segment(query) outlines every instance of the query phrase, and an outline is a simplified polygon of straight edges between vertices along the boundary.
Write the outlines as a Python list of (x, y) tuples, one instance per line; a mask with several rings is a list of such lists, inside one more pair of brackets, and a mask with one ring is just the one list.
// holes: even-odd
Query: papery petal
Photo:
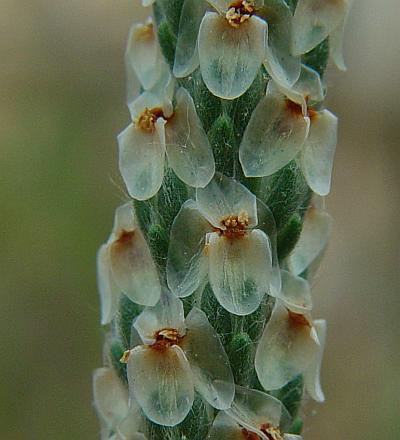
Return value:
[(263, 392), (239, 386), (236, 386), (235, 398), (234, 399), (231, 408), (225, 412), (232, 417), (241, 425), (255, 432), (259, 432), (259, 428), (264, 424), (268, 424), (274, 427), (279, 427), (282, 411), (282, 403), (277, 399)]
[(320, 345), (319, 349), (312, 363), (305, 373), (304, 378), (305, 388), (310, 397), (315, 400), (322, 403), (325, 399), (322, 389), (320, 381), (320, 373), (322, 360), (326, 337), (326, 320), (315, 320), (314, 325)]
[(292, 273), (298, 275), (304, 272), (319, 256), (323, 252), (327, 245), (332, 225), (332, 217), (327, 213), (311, 207), (310, 210), (306, 213), (300, 238), (288, 259), (288, 264)]
[(104, 244), (100, 248), (97, 255), (97, 280), (101, 303), (101, 324), (104, 325), (109, 324), (117, 312), (120, 294), (120, 290), (114, 280), (112, 275), (109, 257), (109, 250), (108, 246)]
[(164, 173), (164, 161), (165, 151), (157, 131), (150, 133), (140, 129), (131, 124), (118, 136), (119, 150), (119, 168), (125, 183), (131, 196), (136, 199), (141, 200), (145, 200), (155, 195), (161, 186)]
[(230, 239), (215, 233), (210, 234), (208, 247), (209, 259), (209, 281), (216, 298), (226, 310), (237, 315), (246, 315), (255, 311), (259, 306), (264, 296), (269, 290), (272, 273), (272, 257), (270, 245), (268, 238), (262, 230), (251, 230), (242, 237)]
[(293, 22), (293, 51), (295, 55), (300, 55), (309, 52), (326, 38), (333, 30), (339, 26), (345, 15), (349, 5), (348, 0), (299, 0), (295, 12)]
[(190, 75), (199, 65), (199, 59), (197, 47), (197, 42), (200, 25), (203, 18), (207, 10), (207, 2), (196, 0), (185, 0), (182, 9), (175, 55), (173, 71), (175, 77), (180, 78)]
[(330, 192), (333, 163), (337, 140), (337, 132), (338, 122), (337, 117), (327, 110), (321, 112), (317, 112), (312, 116), (309, 135), (302, 149), (301, 159), (302, 169), (307, 182), (311, 189), (319, 195), (325, 196)]
[(207, 273), (207, 259), (204, 250), (206, 234), (212, 230), (208, 221), (201, 215), (196, 204), (193, 200), (188, 200), (183, 205), (175, 219), (172, 226), (168, 253), (167, 266), (167, 280), (169, 288), (177, 295), (183, 297), (190, 295), (200, 286)]
[(173, 346), (163, 350), (158, 350), (144, 346), (140, 346), (133, 349), (129, 358), (127, 372), (130, 391), (141, 407), (147, 418), (160, 425), (173, 426), (183, 421), (191, 409), (194, 398), (194, 389), (191, 371), (187, 359), (179, 346)]
[(225, 229), (221, 227), (221, 220), (231, 215), (236, 216), (244, 212), (249, 216), (249, 227), (256, 226), (258, 222), (257, 215), (257, 211), (256, 198), (246, 187), (235, 180), (218, 173), (205, 188), (197, 189), (196, 194), (196, 199), (199, 210), (206, 219), (215, 227)]
[(235, 393), (234, 380), (229, 361), (222, 344), (217, 333), (210, 324), (204, 312), (197, 308), (193, 308), (186, 318), (187, 332), (180, 345), (188, 360), (192, 371), (195, 388), (207, 402), (215, 408), (220, 409), (226, 409), (230, 407)]
[(352, 0), (348, 2), (349, 4), (343, 20), (331, 33), (329, 37), (329, 44), (330, 56), (333, 62), (337, 68), (343, 71), (347, 70), (346, 66), (343, 53), (344, 37), (346, 24), (347, 24), (351, 3), (352, 5)]
[(152, 5), (156, 0), (142, 0), (142, 6), (147, 7)]
[(257, 348), (255, 359), (255, 368), (260, 382), (266, 390), (272, 390), (280, 388), (285, 385), (296, 376), (306, 371), (315, 355), (319, 349), (319, 344), (315, 334), (315, 330), (307, 325), (295, 324), (289, 318), (289, 312), (280, 300), (277, 299), (275, 305), (272, 315), (266, 326), (262, 337)]
[(271, 175), (280, 169), (292, 160), (300, 150), (308, 134), (309, 126), (309, 119), (303, 116), (301, 108), (288, 101), (284, 94), (269, 88), (265, 97), (261, 99), (253, 113), (244, 134), (239, 151), (239, 158), (245, 175), (249, 177), (259, 177)]
[(215, 419), (208, 435), (207, 440), (244, 440), (242, 429), (234, 419), (226, 414), (226, 413), (222, 411), (217, 414)]
[(127, 415), (123, 421), (118, 425), (117, 433), (117, 439), (121, 438), (121, 440), (145, 440), (145, 436), (137, 431), (145, 430), (145, 420), (143, 416), (140, 408), (136, 400), (131, 398), (129, 404), (129, 410)]
[(176, 104), (173, 117), (169, 119), (165, 127), (166, 143), (166, 149), (168, 158), (168, 162), (170, 166), (181, 180), (187, 184), (194, 187), (205, 187), (211, 180), (215, 172), (215, 166), (213, 154), (209, 141), (198, 116), (192, 98), (184, 88), (180, 88), (176, 95)]
[[(109, 243), (109, 259), (113, 278), (120, 290), (134, 302), (143, 305), (155, 305), (160, 298), (161, 288), (157, 270), (147, 243), (142, 233), (138, 227), (126, 229), (121, 228), (121, 233), (119, 237), (115, 237), (114, 241)], [(118, 225), (118, 212), (121, 214), (121, 210), (117, 211), (116, 222)], [(126, 211), (126, 204), (123, 208)]]
[(287, 271), (283, 270), (281, 271), (282, 285), (282, 290), (278, 296), (285, 304), (287, 308), (296, 313), (302, 314), (312, 309), (312, 302), (310, 285), (305, 279), (297, 276)]
[(110, 429), (116, 428), (121, 421), (125, 418), (128, 412), (128, 391), (112, 368), (99, 368), (94, 371), (93, 376), (93, 384), (94, 404), (98, 413), (102, 420), (107, 426)]
[(160, 66), (163, 62), (156, 35), (154, 31), (153, 22), (149, 21), (144, 24), (135, 24), (131, 27), (128, 40), (125, 57), (127, 66), (131, 67), (135, 72), (140, 82), (145, 90), (151, 89), (159, 78), (160, 72)]
[(200, 27), (198, 45), (201, 72), (204, 81), (209, 90), (216, 96), (226, 99), (234, 99), (242, 95), (251, 85), (258, 72), (265, 57), (265, 42), (267, 26), (264, 21), (255, 16), (244, 22), (237, 28), (232, 27), (224, 17), (208, 12), (204, 17)]
[(268, 24), (268, 42), (266, 48), (266, 58), (264, 62), (267, 70), (274, 79), (290, 87), (296, 82), (300, 74), (300, 68), (301, 64), (300, 57), (293, 56), (291, 52), (292, 30), (292, 23), (293, 17), (289, 7), (284, 0), (266, 0), (263, 7), (257, 11), (257, 15), (264, 19)]
[(179, 335), (184, 336), (186, 329), (185, 324), (183, 304), (175, 295), (166, 290), (162, 294), (159, 302), (153, 307), (147, 307), (138, 317), (134, 323), (134, 326), (144, 343), (152, 343), (154, 340), (154, 335), (157, 331), (165, 329), (174, 329), (178, 330)]
[(302, 436), (294, 434), (284, 434), (283, 436), (283, 440), (302, 440)]

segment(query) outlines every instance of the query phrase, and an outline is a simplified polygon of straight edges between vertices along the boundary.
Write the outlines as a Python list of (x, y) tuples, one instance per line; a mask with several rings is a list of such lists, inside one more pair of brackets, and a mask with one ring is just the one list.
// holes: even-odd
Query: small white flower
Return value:
[(295, 12), (293, 22), (293, 52), (298, 55), (306, 53), (314, 48), (329, 36), (334, 36), (334, 45), (333, 58), (336, 64), (340, 67), (344, 67), (343, 59), (341, 53), (341, 44), (344, 27), (352, 1), (353, 0), (299, 0)]
[(123, 385), (115, 372), (112, 368), (99, 368), (93, 372), (93, 384), (94, 404), (102, 426), (102, 439), (107, 440), (146, 440), (146, 437), (138, 431), (142, 430), (144, 421), (137, 404), (134, 400), (129, 401), (127, 387)]
[(266, 96), (261, 100), (253, 113), (245, 132), (240, 147), (239, 156), (245, 175), (249, 177), (257, 177), (268, 176), (276, 172), (292, 160), (296, 158), (299, 162), (307, 182), (311, 189), (316, 193), (323, 196), (328, 194), (330, 190), (333, 161), (337, 138), (337, 117), (327, 110), (320, 110), (314, 107), (323, 100), (324, 96), (322, 85), (318, 73), (303, 65), (299, 79), (291, 90), (280, 84), (270, 81), (267, 88)]
[(113, 230), (108, 241), (100, 247), (97, 258), (98, 284), (101, 299), (102, 319), (102, 324), (107, 324), (113, 319), (118, 307), (121, 291), (133, 301), (142, 305), (154, 305), (158, 302), (161, 292), (161, 287), (156, 267), (145, 239), (136, 221), (132, 203), (128, 203), (116, 209)]
[(187, 91), (183, 87), (178, 90), (175, 97), (177, 104), (173, 107), (172, 102), (174, 85), (171, 81), (162, 92), (148, 91), (139, 96), (129, 107), (133, 122), (118, 136), (119, 150), (119, 165), (121, 173), (130, 194), (134, 199), (143, 200), (150, 198), (156, 194), (161, 187), (164, 175), (165, 155), (168, 159), (168, 164), (182, 181), (193, 187), (205, 187), (213, 176), (215, 171), (215, 164), (211, 147), (195, 108), (193, 100)]
[(185, 320), (182, 302), (171, 293), (165, 292), (156, 306), (147, 308), (141, 313), (134, 323), (131, 344), (136, 346), (124, 354), (124, 359), (128, 364), (127, 369), (130, 392), (137, 401), (148, 418), (156, 423), (167, 426), (173, 426), (183, 421), (191, 409), (194, 398), (194, 388), (211, 405), (218, 409), (227, 409), (231, 404), (234, 394), (233, 377), (227, 356), (217, 334), (210, 324), (205, 314), (199, 309), (193, 308)]
[(286, 433), (291, 420), (290, 416), (287, 411), (279, 400), (265, 393), (259, 391), (237, 386), (234, 400), (230, 409), (220, 412), (215, 419), (208, 436), (208, 440), (302, 440), (301, 436)]
[(246, 315), (256, 311), (266, 293), (280, 290), (280, 280), (276, 256), (276, 239), (275, 222), (269, 209), (241, 184), (218, 173), (206, 188), (196, 190), (196, 200), (189, 200), (183, 205), (172, 226), (167, 265), (167, 278), (170, 289), (178, 296), (185, 297), (190, 295), (208, 279), (217, 299), (226, 310), (237, 315)]
[(305, 215), (301, 235), (295, 247), (288, 258), (288, 266), (291, 272), (296, 275), (300, 275), (307, 269), (307, 278), (311, 279), (318, 269), (328, 242), (332, 227), (332, 218), (323, 208), (323, 200), (320, 198), (314, 198), (313, 202)]
[[(282, 0), (210, 0), (203, 2), (196, 0), (186, 0), (183, 7), (178, 38), (174, 68), (174, 75), (178, 77), (187, 76), (197, 68), (199, 63), (204, 82), (213, 94), (225, 99), (234, 99), (242, 95), (251, 85), (264, 61), (270, 75), (290, 87), (298, 78), (300, 71), (300, 61), (298, 57), (293, 57), (290, 52), (292, 16), (286, 3)], [(207, 3), (211, 5), (216, 12), (210, 12)]]
[(255, 368), (261, 385), (267, 390), (273, 390), (281, 388), (300, 374), (304, 374), (305, 387), (307, 392), (314, 399), (321, 402), (325, 399), (320, 384), (320, 370), (326, 335), (326, 323), (323, 319), (313, 321), (307, 308), (299, 309), (298, 304), (288, 303), (276, 298), (275, 306), (270, 319), (267, 323), (257, 349), (255, 359)]

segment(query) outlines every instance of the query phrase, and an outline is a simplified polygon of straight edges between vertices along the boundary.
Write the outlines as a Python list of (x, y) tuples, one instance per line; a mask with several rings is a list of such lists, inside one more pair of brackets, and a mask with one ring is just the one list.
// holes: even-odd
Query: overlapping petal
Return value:
[(170, 166), (181, 180), (187, 184), (194, 187), (205, 187), (210, 181), (214, 175), (215, 171), (215, 165), (212, 150), (206, 134), (196, 111), (192, 97), (189, 94), (184, 88), (180, 88), (176, 94), (176, 103), (173, 116), (168, 121), (165, 127), (166, 147), (168, 158), (168, 162)]
[(306, 280), (287, 271), (283, 270), (281, 272), (282, 284), (282, 288), (278, 296), (285, 304), (287, 308), (296, 313), (303, 314), (311, 310), (312, 308), (312, 302), (310, 285)]
[(159, 350), (146, 346), (138, 346), (133, 349), (129, 358), (127, 370), (130, 391), (141, 407), (147, 418), (156, 423), (166, 426), (174, 426), (183, 421), (191, 409), (194, 398), (194, 387), (191, 369), (185, 355), (179, 346), (175, 345), (163, 350)]
[(209, 433), (207, 440), (244, 440), (243, 431), (239, 424), (231, 417), (223, 411), (222, 411), (217, 414)]
[(204, 312), (197, 308), (193, 308), (186, 319), (187, 332), (180, 346), (183, 350), (189, 362), (192, 371), (195, 388), (209, 404), (218, 409), (225, 409), (229, 408), (232, 402), (235, 392), (233, 376), (228, 358), (216, 332), (210, 324)]
[(244, 22), (237, 28), (232, 27), (224, 17), (216, 13), (207, 12), (201, 23), (198, 42), (198, 47), (202, 77), (208, 88), (214, 95), (226, 99), (234, 99), (242, 95), (251, 85), (265, 57), (265, 46), (267, 26), (263, 20), (255, 16)]

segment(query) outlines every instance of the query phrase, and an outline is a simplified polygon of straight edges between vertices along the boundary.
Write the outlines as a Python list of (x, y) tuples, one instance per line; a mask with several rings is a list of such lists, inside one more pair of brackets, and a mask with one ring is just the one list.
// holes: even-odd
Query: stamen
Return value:
[(226, 13), (225, 17), (228, 22), (231, 26), (235, 28), (239, 28), (241, 24), (249, 19), (254, 12), (255, 8), (254, 5), (254, 1), (250, 0), (240, 0), (232, 3), (229, 7)]
[(170, 328), (166, 328), (168, 329), (163, 329), (157, 332), (154, 337), (155, 343), (150, 347), (156, 350), (163, 351), (168, 348), (174, 345), (178, 345), (182, 338), (179, 334), (178, 330)]
[(230, 239), (242, 237), (245, 235), (249, 224), (249, 218), (247, 212), (243, 211), (236, 216), (234, 215), (229, 215), (221, 220), (220, 223), (223, 228), (217, 230), (217, 232), (225, 237)]
[(138, 40), (147, 41), (153, 38), (154, 38), (154, 30), (153, 23), (149, 22), (140, 26), (136, 29), (136, 31), (135, 35)]
[(248, 429), (242, 428), (242, 433), (244, 440), (260, 440), (260, 436), (253, 432), (246, 430)]
[(149, 132), (153, 132), (155, 128), (155, 124), (157, 120), (161, 117), (165, 118), (162, 108), (155, 108), (151, 109), (145, 108), (141, 114), (134, 120), (136, 127), (144, 131)]
[(265, 424), (260, 427), (260, 430), (266, 435), (269, 440), (283, 440), (283, 437), (279, 428), (274, 427), (268, 424)]

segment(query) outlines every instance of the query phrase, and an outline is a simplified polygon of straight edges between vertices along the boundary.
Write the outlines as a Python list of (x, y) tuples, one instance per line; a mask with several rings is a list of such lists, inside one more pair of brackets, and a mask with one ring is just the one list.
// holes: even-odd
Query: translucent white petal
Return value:
[(238, 386), (236, 386), (236, 391), (234, 400), (230, 409), (225, 411), (240, 424), (245, 427), (257, 432), (263, 424), (269, 424), (275, 427), (279, 427), (282, 411), (282, 405), (279, 400), (265, 393), (260, 391)]
[(309, 127), (309, 119), (303, 116), (301, 109), (290, 101), (281, 93), (274, 91), (268, 90), (267, 95), (260, 101), (252, 115), (243, 137), (239, 151), (239, 158), (245, 175), (249, 177), (259, 177), (271, 175), (280, 169), (292, 160), (300, 150), (307, 136)]
[(207, 438), (207, 440), (245, 440), (242, 429), (234, 419), (226, 414), (226, 413), (222, 411), (217, 414)]
[(283, 440), (302, 440), (302, 436), (294, 434), (284, 434), (283, 436)]
[(312, 116), (309, 135), (302, 149), (301, 159), (302, 169), (307, 182), (311, 189), (316, 193), (322, 196), (326, 196), (330, 192), (332, 171), (335, 151), (337, 142), (337, 132), (338, 122), (337, 117), (327, 110), (321, 112), (317, 112)]
[(238, 182), (221, 174), (217, 173), (214, 178), (205, 188), (197, 189), (196, 194), (196, 199), (199, 211), (203, 214), (212, 225), (218, 228), (225, 229), (221, 225), (221, 220), (231, 215), (236, 216), (244, 212), (249, 216), (249, 227), (256, 226), (258, 222), (257, 215), (257, 211), (256, 198), (248, 189)]
[(240, 96), (249, 88), (257, 74), (265, 57), (265, 42), (267, 26), (265, 22), (254, 15), (237, 28), (232, 27), (224, 17), (208, 12), (205, 16), (200, 27), (198, 46), (202, 77), (208, 88), (214, 95), (226, 99), (234, 99)]
[(155, 1), (156, 0), (142, 0), (142, 6), (147, 7), (152, 5)]
[(315, 47), (321, 42), (340, 24), (344, 17), (349, 5), (349, 0), (299, 0), (294, 16), (293, 25), (293, 51), (295, 55), (307, 53)]
[(161, 288), (157, 270), (146, 241), (142, 233), (139, 228), (133, 227), (126, 230), (122, 229), (120, 235), (115, 237), (114, 241), (109, 243), (109, 257), (113, 278), (119, 289), (133, 301), (139, 304), (146, 305), (155, 305), (160, 298)]
[(293, 17), (291, 12), (284, 0), (266, 0), (264, 3), (264, 8), (258, 9), (257, 14), (268, 23), (268, 43), (266, 47), (266, 58), (264, 62), (267, 70), (274, 79), (290, 87), (296, 82), (299, 76), (301, 63), (300, 58), (293, 56), (291, 52), (292, 30), (292, 23)]
[(193, 0), (185, 0), (182, 10), (180, 22), (173, 70), (174, 75), (178, 78), (185, 77), (192, 73), (199, 66), (199, 58), (197, 48), (197, 41), (200, 25), (208, 6), (205, 1)]
[(284, 302), (287, 308), (296, 313), (302, 314), (312, 309), (312, 302), (310, 284), (304, 279), (288, 272), (289, 271), (281, 270), (282, 285), (282, 289), (278, 297)]
[(164, 173), (164, 162), (165, 150), (161, 144), (157, 131), (150, 133), (137, 128), (132, 123), (118, 136), (119, 150), (119, 168), (130, 195), (134, 198), (140, 200), (145, 200), (155, 195), (161, 186)]
[(162, 294), (159, 302), (153, 307), (146, 307), (145, 309), (134, 322), (134, 326), (144, 343), (149, 344), (154, 343), (154, 335), (157, 331), (165, 329), (177, 329), (180, 336), (184, 335), (186, 330), (184, 316), (184, 311), (182, 301), (165, 289)]
[(166, 143), (166, 148), (169, 166), (172, 168), (180, 179), (187, 184), (194, 187), (205, 187), (210, 181), (214, 175), (215, 171), (215, 164), (212, 149), (195, 108), (193, 100), (189, 94), (184, 88), (180, 88), (176, 95), (176, 104), (173, 117), (169, 119), (165, 127)]
[(310, 208), (305, 217), (301, 234), (298, 242), (288, 259), (289, 268), (293, 274), (298, 275), (305, 271), (318, 257), (324, 250), (328, 241), (332, 225), (332, 218), (328, 213), (314, 208)]
[(100, 417), (110, 430), (114, 428), (126, 417), (128, 411), (128, 391), (112, 368), (99, 368), (94, 371), (93, 376), (93, 384), (94, 404)]
[(153, 24), (150, 20), (144, 24), (134, 24), (131, 28), (129, 34), (125, 57), (126, 59), (126, 64), (134, 70), (143, 88), (147, 90), (153, 87), (159, 78), (160, 72), (159, 66), (162, 64), (162, 57), (154, 30)]
[(145, 440), (145, 437), (137, 431), (142, 431), (145, 427), (145, 421), (140, 408), (136, 400), (131, 398), (129, 404), (129, 410), (127, 415), (123, 421), (118, 425), (117, 432), (117, 439), (126, 440)]
[(194, 398), (194, 387), (189, 363), (179, 346), (172, 346), (164, 350), (157, 350), (142, 345), (133, 349), (129, 358), (127, 372), (130, 391), (141, 407), (147, 418), (156, 423), (167, 426), (174, 426), (183, 421), (191, 409)]
[(196, 389), (207, 402), (215, 408), (220, 409), (226, 409), (230, 407), (235, 393), (234, 380), (229, 361), (218, 335), (209, 322), (204, 312), (197, 308), (193, 308), (186, 318), (187, 332), (180, 345), (184, 352), (189, 362), (193, 375), (194, 384)]
[(257, 348), (255, 359), (255, 367), (260, 382), (266, 390), (271, 390), (280, 388), (286, 384), (296, 376), (306, 371), (313, 359), (319, 349), (319, 344), (315, 335), (315, 330), (307, 325), (299, 324), (291, 319), (288, 311), (282, 302), (277, 299), (275, 305), (272, 315), (266, 326), (262, 337)]
[(244, 237), (230, 239), (212, 232), (209, 236), (209, 278), (210, 284), (217, 299), (226, 310), (237, 315), (246, 315), (255, 311), (259, 306), (264, 296), (269, 290), (272, 273), (272, 257), (270, 245), (268, 238), (262, 230), (251, 230)]
[(319, 349), (312, 363), (305, 373), (304, 377), (305, 385), (306, 390), (310, 397), (319, 402), (323, 402), (325, 399), (322, 389), (320, 381), (320, 373), (322, 360), (326, 337), (326, 320), (315, 320), (314, 325), (320, 345)]
[(329, 39), (329, 45), (330, 55), (332, 60), (339, 70), (346, 70), (346, 65), (344, 59), (343, 53), (344, 37), (345, 29), (350, 11), (350, 7), (352, 3), (352, 0), (349, 0), (347, 10), (345, 14), (344, 18), (340, 24), (331, 32)]
[(114, 281), (111, 270), (109, 256), (109, 249), (107, 245), (102, 245), (99, 250), (97, 256), (97, 281), (101, 304), (101, 324), (105, 325), (111, 322), (117, 311), (120, 294), (120, 290)]
[(202, 216), (193, 200), (185, 202), (175, 219), (172, 226), (168, 253), (167, 266), (167, 280), (169, 288), (180, 297), (184, 297), (193, 293), (201, 284), (207, 273), (207, 260), (204, 250), (206, 234), (212, 230), (208, 221)]

